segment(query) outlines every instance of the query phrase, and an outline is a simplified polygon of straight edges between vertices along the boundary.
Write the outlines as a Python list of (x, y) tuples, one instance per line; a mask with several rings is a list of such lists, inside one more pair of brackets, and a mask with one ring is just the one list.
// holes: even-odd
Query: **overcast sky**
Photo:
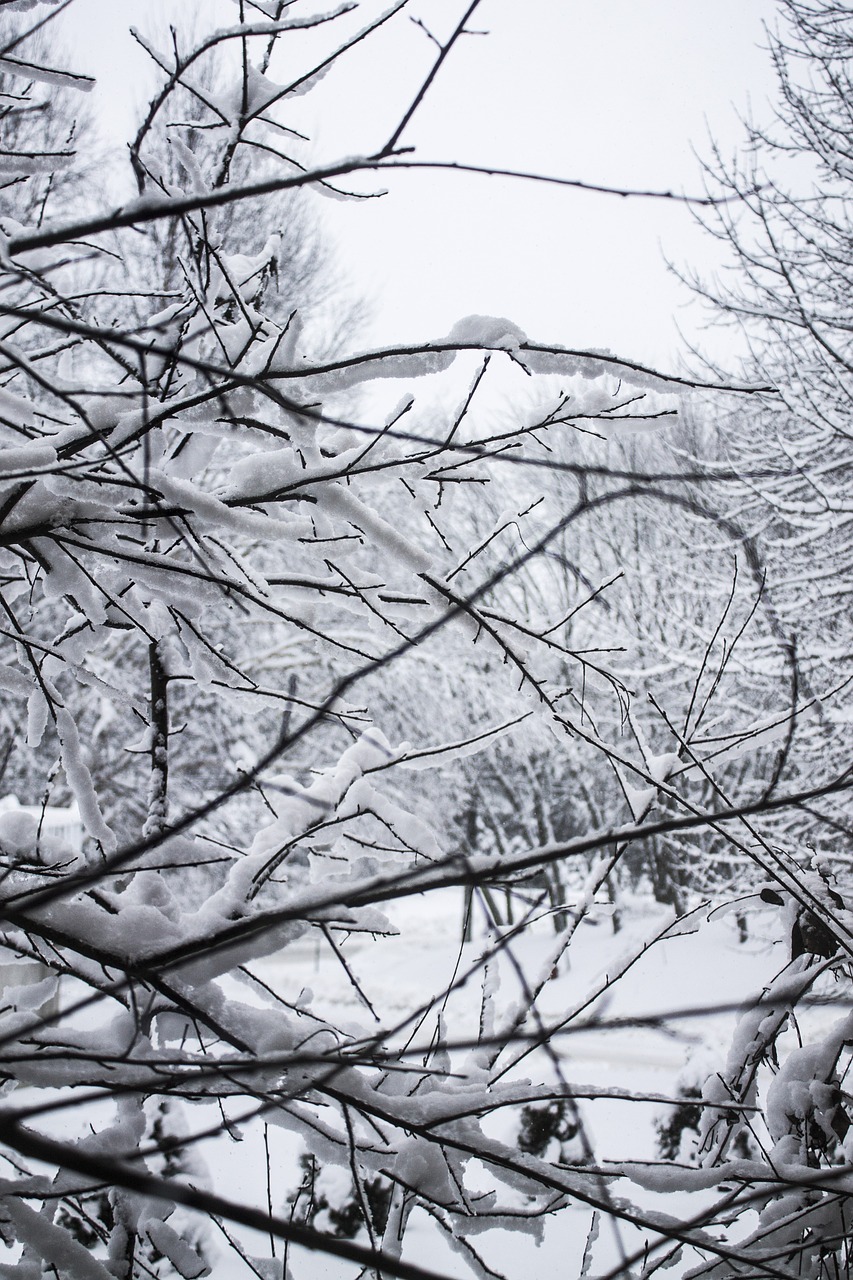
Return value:
[[(766, 117), (773, 86), (761, 23), (775, 20), (775, 0), (482, 0), (472, 25), (488, 34), (460, 40), (404, 136), (420, 158), (492, 164), (616, 185), (699, 191), (702, 175), (692, 147), (707, 155), (712, 135), (729, 154), (742, 136), (735, 112)], [(537, 339), (582, 347), (605, 347), (627, 356), (670, 365), (679, 357), (678, 323), (695, 337), (700, 316), (665, 265), (664, 254), (679, 264), (712, 268), (713, 250), (685, 208), (658, 201), (623, 200), (495, 178), (421, 172), (386, 176), (387, 196), (361, 203), (320, 201), (325, 222), (338, 242), (343, 266), (355, 289), (368, 295), (374, 309), (368, 338), (380, 343), (444, 335), (458, 317), (472, 313), (507, 316)], [(408, 9), (355, 51), (294, 109), (294, 121), (312, 132), (316, 160), (372, 152), (386, 140), (435, 56), (435, 47), (407, 15), (420, 19), (442, 39), (462, 14), (466, 0), (411, 0)], [(72, 8), (76, 64), (100, 77), (96, 99), (111, 137), (124, 138), (150, 85), (148, 67), (126, 31), (131, 22), (150, 32), (187, 14), (187, 0), (77, 0)], [(313, 41), (283, 39), (270, 76), (285, 83), (311, 52), (327, 42), (335, 23)], [(204, 0), (201, 12), (219, 22), (236, 20), (237, 9), (229, 0)], [(366, 0), (348, 30), (387, 6)], [(365, 177), (361, 191), (378, 185)]]

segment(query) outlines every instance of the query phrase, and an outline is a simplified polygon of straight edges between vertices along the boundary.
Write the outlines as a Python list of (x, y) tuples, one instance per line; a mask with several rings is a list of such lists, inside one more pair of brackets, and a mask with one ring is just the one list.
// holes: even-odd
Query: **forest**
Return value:
[[(408, 0), (317, 8), (308, 0), (234, 0), (230, 26), (203, 4), (134, 30), (155, 85), (119, 160), (105, 154), (73, 0), (4, 0), (0, 13), (0, 1076), (0, 1280), (520, 1280), (520, 1276), (838, 1279), (853, 1273), (853, 811), (853, 536), (853, 491), (847, 494), (853, 423), (853, 15), (845, 0), (781, 0), (765, 38), (775, 84), (772, 119), (744, 122), (737, 156), (706, 148), (703, 191), (612, 189), (580, 176), (426, 160), (410, 144), (411, 124), (488, 21), (489, 0), (460, 0), (451, 22)], [(365, 312), (322, 221), (328, 200), (371, 218), (366, 181), (418, 169), (426, 189), (442, 166), (455, 180), (531, 183), (562, 198), (683, 203), (727, 263), (715, 277), (681, 263), (684, 286), (715, 326), (738, 333), (730, 360), (694, 349), (668, 368), (528, 335), (511, 318), (461, 315), (448, 333), (372, 347), (363, 340)], [(350, 109), (335, 78), (366, 43), (413, 19), (431, 54), (379, 146), (323, 164), (303, 122)], [(114, 203), (104, 169), (120, 163), (133, 195)]]

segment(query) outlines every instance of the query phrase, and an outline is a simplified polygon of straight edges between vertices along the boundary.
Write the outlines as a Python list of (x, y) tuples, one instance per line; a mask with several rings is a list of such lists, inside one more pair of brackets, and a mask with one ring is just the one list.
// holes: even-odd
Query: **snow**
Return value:
[(77, 726), (73, 718), (64, 706), (55, 706), (56, 726), (58, 735), (63, 748), (63, 765), (67, 779), (74, 793), (81, 819), (89, 834), (109, 853), (115, 850), (117, 843), (115, 834), (104, 821), (89, 769), (84, 760)]
[[(34, 413), (31, 401), (24, 397), (17, 394), (4, 385), (0, 389), (0, 420), (18, 427), (32, 427), (34, 423)], [(14, 456), (18, 451), (26, 454), (26, 450), (17, 451), (13, 449), (8, 451)], [(45, 446), (31, 446), (37, 451)], [(7, 456), (7, 451), (0, 453), (0, 458)]]
[(56, 450), (50, 446), (42, 445), (33, 445), (26, 447), (8, 447), (0, 449), (0, 472), (21, 472), (25, 474), (30, 474), (56, 465), (57, 459)]
[(447, 337), (449, 343), (464, 346), (475, 346), (482, 349), (513, 351), (528, 337), (517, 325), (507, 319), (473, 315), (459, 320), (452, 327)]
[(392, 526), (341, 483), (326, 484), (318, 495), (318, 505), (326, 514), (345, 520), (359, 529), (381, 548), (388, 557), (391, 566), (398, 566), (397, 572), (392, 571), (392, 579), (405, 578), (406, 571), (419, 575), (429, 572), (432, 566), (432, 557), (425, 552), (401, 532)]
[(209, 1273), (209, 1267), (192, 1247), (166, 1222), (151, 1218), (144, 1226), (144, 1233), (159, 1252), (167, 1257), (183, 1280), (195, 1280)]
[(29, 10), (39, 5), (47, 6), (61, 4), (63, 0), (6, 0), (6, 6), (10, 12), (20, 12)]
[(34, 814), (20, 808), (6, 807), (0, 813), (0, 847), (4, 852), (22, 856), (31, 855), (35, 848), (38, 828), (38, 820)]
[(112, 1272), (66, 1231), (52, 1224), (44, 1213), (38, 1213), (14, 1196), (3, 1199), (3, 1211), (14, 1224), (19, 1237), (34, 1253), (59, 1274), (86, 1280), (114, 1280)]
[(32, 689), (31, 679), (15, 668), (0, 663), (0, 687), (19, 696), (28, 697)]
[(527, 341), (523, 345), (520, 353), (525, 366), (530, 372), (542, 375), (553, 374), (568, 377), (578, 376), (593, 380), (609, 375), (620, 377), (631, 387), (667, 393), (677, 392), (677, 381), (625, 361), (608, 350), (575, 351), (557, 346), (545, 346)]
[[(72, 88), (80, 91), (87, 92), (94, 88), (95, 80), (88, 76), (62, 71), (56, 68), (42, 66), (28, 61), (24, 58), (18, 58), (8, 55), (0, 57), (0, 72), (31, 81), (49, 84), (62, 88)], [(21, 0), (12, 0), (13, 7), (17, 7)], [(42, 3), (50, 0), (37, 0)]]

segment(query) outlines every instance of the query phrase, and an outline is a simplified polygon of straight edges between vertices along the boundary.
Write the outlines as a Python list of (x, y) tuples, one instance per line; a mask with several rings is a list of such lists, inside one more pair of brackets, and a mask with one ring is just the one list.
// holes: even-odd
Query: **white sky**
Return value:
[[(774, 0), (483, 0), (472, 24), (490, 34), (460, 41), (403, 138), (423, 158), (501, 165), (616, 185), (699, 191), (702, 177), (690, 145), (707, 154), (709, 131), (729, 155), (742, 136), (734, 109), (765, 117), (773, 85), (761, 27), (777, 13)], [(472, 313), (507, 316), (536, 339), (581, 347), (606, 347), (621, 354), (671, 367), (681, 350), (676, 323), (694, 337), (701, 318), (681, 285), (667, 271), (663, 254), (680, 264), (713, 267), (713, 249), (685, 208), (657, 201), (627, 200), (493, 178), (419, 172), (387, 175), (388, 196), (360, 203), (322, 201), (322, 216), (341, 246), (341, 263), (353, 286), (372, 300), (374, 315), (367, 339), (381, 343), (440, 336), (461, 316)], [(417, 16), (442, 38), (462, 15), (466, 0), (411, 0), (408, 9), (355, 51), (295, 108), (294, 121), (313, 135), (317, 160), (373, 151), (385, 141), (430, 64), (436, 49), (405, 15)], [(100, 77), (96, 98), (112, 137), (124, 137), (150, 84), (147, 63), (126, 33), (131, 22), (151, 33), (188, 13), (189, 0), (76, 0), (71, 10), (77, 66)], [(314, 38), (284, 39), (271, 78), (285, 82), (313, 49), (326, 46), (332, 26)], [(236, 21), (237, 8), (226, 0), (201, 0), (202, 22)], [(366, 0), (349, 29), (386, 6)], [(365, 177), (359, 189), (378, 185)]]

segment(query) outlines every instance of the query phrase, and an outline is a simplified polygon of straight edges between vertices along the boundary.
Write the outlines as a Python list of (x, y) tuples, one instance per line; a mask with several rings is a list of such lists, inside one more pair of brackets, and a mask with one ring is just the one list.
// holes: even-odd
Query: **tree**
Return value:
[[(852, 95), (848, 61), (853, 35), (846, 7), (821, 0), (783, 0), (779, 29), (770, 35), (770, 52), (778, 79), (779, 99), (770, 125), (749, 124), (743, 158), (729, 165), (715, 152), (708, 167), (709, 186), (729, 197), (706, 215), (709, 228), (731, 255), (725, 280), (692, 282), (721, 320), (738, 328), (743, 340), (743, 371), (760, 393), (717, 417), (717, 439), (739, 477), (728, 490), (728, 511), (753, 535), (767, 576), (765, 598), (792, 653), (791, 672), (770, 674), (758, 661), (752, 671), (753, 696), (769, 707), (790, 704), (790, 724), (776, 776), (791, 783), (836, 775), (849, 768), (848, 725), (851, 687), (849, 608), (850, 571), (848, 446), (850, 397), (850, 172), (846, 133)], [(778, 840), (789, 850), (805, 845), (826, 857), (849, 856), (850, 798), (843, 789), (818, 807), (779, 813), (774, 825)]]
[[(709, 188), (725, 198), (702, 217), (730, 254), (730, 268), (722, 282), (692, 282), (722, 320), (736, 325), (745, 341), (742, 371), (758, 395), (715, 414), (718, 445), (735, 473), (727, 489), (726, 514), (751, 534), (766, 576), (765, 600), (775, 633), (790, 648), (788, 667), (770, 671), (757, 652), (740, 677), (741, 689), (763, 708), (788, 706), (788, 725), (765, 787), (791, 789), (825, 783), (829, 792), (820, 803), (782, 809), (762, 826), (770, 857), (758, 863), (771, 873), (760, 897), (780, 912), (780, 934), (789, 963), (743, 1016), (725, 1068), (705, 1083), (698, 1158), (708, 1171), (736, 1168), (738, 1139), (747, 1141), (742, 1173), (759, 1218), (740, 1245), (765, 1275), (785, 1262), (814, 1277), (848, 1272), (848, 1188), (833, 1182), (832, 1169), (850, 1164), (849, 1121), (844, 1084), (850, 1066), (842, 1019), (830, 1028), (810, 1007), (848, 992), (850, 947), (849, 920), (850, 754), (846, 728), (850, 715), (850, 578), (848, 449), (850, 396), (850, 203), (849, 124), (853, 89), (849, 66), (853, 37), (850, 10), (829, 0), (782, 0), (779, 28), (768, 36), (780, 94), (771, 125), (749, 124), (743, 160), (728, 165), (716, 151), (708, 168)], [(786, 1181), (763, 1194), (760, 1164)], [(723, 1108), (746, 1101), (757, 1110), (751, 1120)]]
[[(478, 8), (470, 3), (382, 152), (322, 168), (280, 154), (274, 171), (245, 183), (239, 155), (266, 130), (286, 130), (289, 98), (405, 8), (401, 1), (363, 29), (348, 29), (349, 9), (321, 18), (279, 0), (267, 0), (189, 50), (156, 55), (166, 78), (156, 104), (188, 85), (208, 112), (175, 129), (182, 171), (163, 184), (135, 147), (143, 198), (121, 209), (59, 215), (43, 226), (5, 226), (0, 531), (3, 680), (14, 726), (26, 716), (29, 744), (46, 743), (45, 803), (63, 785), (75, 798), (89, 837), (80, 856), (46, 838), (33, 814), (2, 816), (4, 944), (17, 960), (0, 1015), (0, 1067), (8, 1088), (0, 1128), (8, 1175), (0, 1192), (9, 1274), (75, 1277), (200, 1276), (215, 1264), (208, 1226), (258, 1276), (300, 1275), (303, 1248), (386, 1275), (420, 1278), (436, 1272), (404, 1255), (407, 1225), (426, 1221), (478, 1277), (496, 1274), (478, 1237), (510, 1228), (536, 1239), (557, 1211), (593, 1213), (584, 1263), (589, 1269), (599, 1214), (641, 1233), (638, 1258), (675, 1246), (728, 1268), (746, 1255), (701, 1227), (731, 1218), (729, 1198), (686, 1225), (678, 1214), (613, 1194), (613, 1178), (668, 1191), (702, 1175), (597, 1164), (579, 1102), (609, 1091), (568, 1081), (554, 1044), (599, 1015), (633, 955), (556, 1014), (542, 1002), (593, 903), (632, 844), (677, 829), (711, 829), (745, 857), (744, 837), (725, 828), (742, 806), (705, 812), (674, 779), (683, 744), (646, 736), (607, 657), (591, 661), (582, 621), (594, 599), (552, 598), (544, 582), (569, 549), (560, 542), (600, 514), (655, 502), (722, 527), (678, 475), (590, 462), (561, 441), (577, 425), (633, 423), (672, 408), (686, 383), (614, 358), (534, 343), (507, 321), (471, 316), (439, 341), (325, 357), (308, 347), (287, 306), (265, 309), (278, 243), (238, 221), (243, 201), (299, 188), (328, 191), (345, 175), (400, 162), (406, 125)], [(424, 766), (452, 767), (530, 722), (533, 743), (561, 741), (576, 775), (606, 759), (595, 781), (605, 827), (530, 848), (530, 831), (483, 849), (477, 824), (426, 820), (449, 792), (406, 784)], [(350, 934), (390, 937), (400, 902), (449, 888), (467, 888), (488, 929), (432, 998), (397, 1015), (377, 1011), (344, 946)], [(288, 998), (265, 982), (255, 962), (311, 937), (341, 966), (364, 1015), (359, 1023), (305, 990)], [(154, 315), (129, 324), (126, 282), (134, 277), (139, 228), (180, 222), (186, 249), (182, 279), (148, 283)], [(482, 488), (507, 468), (561, 476), (560, 508), (545, 519), (528, 501), (496, 532), (480, 526)], [(500, 359), (524, 379), (557, 376), (564, 398), (546, 414), (518, 413), (509, 425), (480, 410), (480, 386)], [(409, 396), (381, 415), (355, 401), (353, 390), (382, 379), (436, 379), (465, 368), (458, 410), (441, 421)], [(137, 757), (128, 820), (111, 821), (99, 735), (90, 728), (93, 702)], [(243, 1138), (266, 1147), (267, 1179), (256, 1200), (222, 1195), (223, 1148)], [(197, 742), (220, 731), (224, 701), (246, 748), (215, 783), (199, 779), (197, 753), (181, 750), (184, 723)], [(326, 24), (344, 37), (276, 85), (269, 44)], [(832, 889), (821, 877), (800, 883), (784, 868), (779, 883), (809, 897), (808, 943), (832, 925)], [(239, 50), (232, 92), (204, 102), (203, 54), (232, 40)], [(525, 934), (550, 893), (563, 918), (537, 972), (525, 968)], [(78, 252), (99, 262), (105, 283), (82, 300), (56, 286), (61, 264)], [(273, 1188), (269, 1135), (285, 1134), (296, 1179), (287, 1202)], [(595, 853), (571, 900), (542, 879)], [(710, 1097), (718, 1137), (750, 1106), (747, 1083), (732, 1106)], [(524, 903), (508, 929), (487, 890), (497, 880)], [(408, 744), (374, 721), (383, 701), (404, 709)], [(474, 1021), (450, 1033), (455, 998), (478, 986)], [(218, 164), (193, 152), (208, 122), (222, 127)], [(248, 629), (281, 663), (252, 665)], [(668, 940), (691, 926), (669, 915), (656, 933)], [(463, 715), (450, 719), (452, 693), (465, 688)], [(799, 963), (803, 991), (822, 966)], [(821, 1101), (838, 1134), (840, 1103)], [(745, 745), (753, 730), (733, 727), (731, 745)], [(44, 67), (40, 84), (74, 76)], [(662, 797), (674, 816), (648, 820)], [(832, 1091), (836, 1057), (820, 1079)], [(10, 8), (29, 22), (30, 0)], [(502, 972), (515, 987), (499, 997)]]
[(847, 470), (850, 371), (849, 281), (850, 271), (850, 174), (847, 140), (851, 93), (848, 61), (852, 36), (845, 7), (822, 0), (783, 0), (781, 28), (769, 39), (780, 99), (771, 126), (749, 125), (743, 163), (731, 167), (715, 154), (708, 170), (710, 181), (731, 197), (710, 212), (708, 226), (730, 252), (733, 266), (725, 286), (693, 282), (723, 318), (739, 328), (746, 342), (745, 372), (763, 390), (745, 415), (743, 405), (731, 409), (721, 434), (725, 449), (745, 477), (731, 497), (731, 510), (757, 537), (768, 572), (767, 595), (785, 632), (796, 639), (800, 689), (825, 699), (823, 713), (799, 728), (792, 746), (792, 761), (802, 754), (801, 770), (813, 772), (828, 753), (839, 767), (848, 758), (842, 725), (849, 714), (850, 679), (848, 586), (851, 557), (847, 532), (849, 493)]
[[(217, 103), (230, 97), (241, 74), (233, 42), (198, 31), (198, 14), (175, 35), (174, 63), (164, 92), (155, 96), (129, 148), (138, 193), (191, 189), (197, 183), (217, 190), (225, 185), (244, 186), (276, 175), (293, 131), (251, 116), (240, 128), (239, 141), (228, 135), (228, 114)], [(345, 334), (351, 337), (364, 321), (364, 303), (348, 293), (343, 267), (321, 231), (317, 211), (305, 190), (295, 189), (220, 207), (216, 227), (222, 246), (235, 251), (251, 221), (258, 245), (274, 239), (276, 250), (270, 273), (257, 280), (267, 314), (284, 324), (287, 320), (307, 331), (303, 336), (318, 357), (337, 354)], [(154, 278), (180, 293), (194, 273), (193, 261), (198, 232), (187, 218), (153, 223), (144, 230), (143, 249), (137, 253), (135, 267), (142, 280)], [(261, 45), (256, 74), (266, 75), (276, 42), (275, 32)], [(158, 67), (162, 67), (163, 55), (137, 32), (136, 36)]]

